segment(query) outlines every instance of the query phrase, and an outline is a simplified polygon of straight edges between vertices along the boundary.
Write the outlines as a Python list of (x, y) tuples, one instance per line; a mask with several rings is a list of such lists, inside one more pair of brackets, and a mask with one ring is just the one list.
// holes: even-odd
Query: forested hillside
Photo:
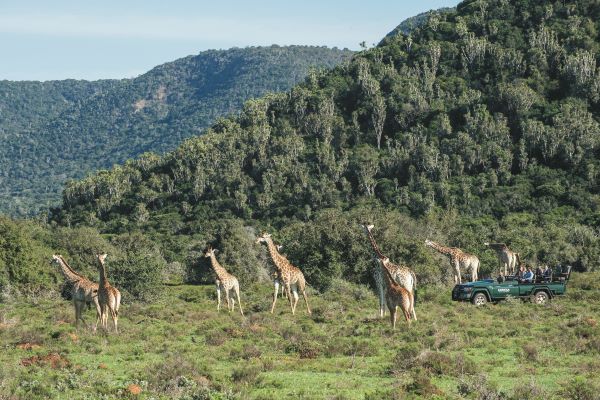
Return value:
[(0, 82), (0, 134), (3, 142), (0, 151), (0, 212), (16, 215), (28, 215), (58, 203), (62, 186), (66, 179), (80, 178), (91, 172), (119, 163), (148, 151), (161, 153), (175, 148), (185, 138), (199, 134), (220, 116), (237, 112), (245, 100), (273, 91), (286, 90), (305, 77), (310, 68), (330, 68), (349, 58), (351, 51), (307, 46), (271, 46), (208, 51), (159, 66), (145, 74), (133, 79), (88, 82), (71, 80), (51, 82)]
[(438, 282), (447, 272), (447, 261), (424, 248), (423, 241), (428, 237), (480, 255), (484, 277), (496, 267), (495, 255), (483, 247), (484, 240), (504, 241), (529, 262), (573, 264), (577, 270), (596, 270), (600, 263), (600, 158), (600, 79), (599, 58), (600, 6), (597, 1), (467, 1), (460, 3), (454, 11), (430, 14), (427, 22), (412, 31), (410, 37), (400, 34), (386, 38), (379, 46), (356, 55), (350, 63), (322, 73), (314, 73), (290, 91), (247, 102), (241, 115), (220, 120), (203, 136), (190, 139), (164, 157), (148, 154), (80, 181), (68, 183), (63, 193), (63, 206), (53, 212), (51, 219), (65, 226), (91, 226), (111, 235), (141, 232), (158, 244), (166, 261), (197, 271), (197, 251), (209, 242), (222, 249), (224, 261), (238, 272), (249, 271), (264, 263), (252, 240), (258, 229), (269, 229), (293, 262), (302, 266), (310, 283), (323, 289), (333, 277), (343, 277), (358, 282), (369, 282), (370, 254), (366, 239), (356, 223), (368, 220), (375, 223), (375, 235), (391, 259), (412, 264), (423, 282)]

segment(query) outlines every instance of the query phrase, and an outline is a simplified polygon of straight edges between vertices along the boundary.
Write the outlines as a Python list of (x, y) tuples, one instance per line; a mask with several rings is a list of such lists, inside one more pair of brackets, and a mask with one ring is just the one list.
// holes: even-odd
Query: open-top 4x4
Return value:
[(531, 282), (519, 280), (516, 277), (508, 276), (504, 279), (493, 280), (489, 279), (461, 284), (455, 285), (452, 294), (452, 300), (459, 301), (470, 301), (474, 304), (479, 306), (489, 302), (495, 302), (504, 300), (510, 297), (525, 299), (529, 299), (536, 304), (544, 304), (548, 302), (556, 296), (564, 295), (566, 291), (566, 285), (570, 276), (570, 266), (566, 273), (560, 274), (553, 279), (536, 281)]

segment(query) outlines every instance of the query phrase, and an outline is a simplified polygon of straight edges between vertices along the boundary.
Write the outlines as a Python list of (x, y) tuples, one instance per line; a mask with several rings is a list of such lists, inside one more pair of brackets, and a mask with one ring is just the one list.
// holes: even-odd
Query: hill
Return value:
[(485, 275), (492, 273), (497, 261), (483, 245), (486, 240), (506, 242), (530, 262), (574, 264), (578, 270), (594, 270), (600, 265), (599, 212), (600, 74), (598, 69), (600, 8), (596, 2), (583, 0), (570, 3), (525, 0), (514, 2), (462, 2), (455, 11), (434, 15), (410, 34), (388, 37), (377, 47), (356, 55), (351, 63), (310, 77), (286, 93), (271, 95), (246, 103), (242, 114), (221, 120), (201, 137), (190, 139), (165, 157), (148, 155), (70, 185), (64, 189), (62, 207), (51, 217), (62, 224), (89, 225), (109, 234), (140, 231), (160, 242), (167, 260), (192, 265), (187, 250), (211, 241), (232, 246), (224, 254), (241, 261), (240, 254), (251, 254), (249, 238), (232, 245), (232, 232), (244, 238), (244, 225), (275, 230), (293, 260), (307, 265), (309, 278), (325, 288), (329, 279), (342, 276), (358, 282), (369, 281), (370, 259), (364, 237), (355, 224), (366, 219), (374, 222), (391, 257), (415, 265), (425, 281), (438, 282), (440, 266), (447, 265), (422, 247), (427, 236), (480, 255)]
[(0, 150), (1, 191), (0, 196), (0, 211), (14, 215), (28, 215), (58, 202), (61, 187), (67, 179), (80, 178), (91, 172), (117, 164), (148, 151), (160, 153), (173, 149), (185, 138), (199, 134), (220, 116), (237, 112), (245, 100), (270, 92), (286, 90), (305, 77), (310, 68), (329, 68), (351, 57), (351, 51), (307, 46), (271, 46), (208, 51), (161, 65), (134, 79), (89, 82), (72, 80), (51, 82), (0, 82), (0, 132), (6, 142)]

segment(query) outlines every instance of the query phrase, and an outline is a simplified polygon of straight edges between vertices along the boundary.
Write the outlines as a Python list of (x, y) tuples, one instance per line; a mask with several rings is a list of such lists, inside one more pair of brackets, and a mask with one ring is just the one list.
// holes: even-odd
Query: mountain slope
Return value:
[(69, 81), (42, 83), (30, 82), (4, 82), (12, 96), (19, 98), (20, 103), (11, 102), (1, 103), (0, 131), (12, 131), (6, 138), (7, 143), (0, 152), (0, 169), (3, 173), (0, 211), (18, 215), (31, 212), (57, 201), (61, 185), (69, 178), (78, 178), (98, 169), (105, 168), (148, 151), (161, 152), (172, 149), (185, 138), (198, 134), (220, 116), (238, 111), (245, 100), (272, 91), (285, 90), (303, 78), (311, 67), (331, 67), (349, 58), (352, 53), (346, 50), (329, 49), (324, 47), (292, 46), (287, 47), (271, 46), (218, 51), (212, 50), (164, 64), (134, 79), (95, 82)]
[[(214, 228), (229, 223), (241, 232), (243, 226), (271, 227), (293, 261), (303, 264), (309, 281), (324, 287), (333, 276), (366, 282), (371, 260), (356, 222), (374, 221), (392, 258), (413, 264), (423, 282), (440, 280), (439, 265), (447, 265), (424, 250), (423, 241), (427, 236), (480, 255), (483, 275), (491, 274), (496, 264), (494, 255), (482, 248), (484, 240), (506, 242), (531, 262), (555, 264), (569, 262), (582, 271), (600, 267), (600, 83), (600, 7), (597, 1), (581, 0), (572, 2), (524, 1), (464, 1), (455, 10), (429, 19), (407, 37), (401, 34), (385, 39), (379, 47), (357, 54), (350, 64), (309, 78), (285, 94), (272, 95), (246, 103), (243, 114), (219, 121), (205, 136), (191, 139), (163, 158), (147, 156), (65, 187), (62, 207), (52, 217), (61, 224), (92, 225), (107, 233), (142, 231), (161, 243), (168, 260), (186, 263), (187, 250), (204, 242), (231, 243), (230, 229)], [(250, 252), (242, 247), (224, 252), (232, 256)]]

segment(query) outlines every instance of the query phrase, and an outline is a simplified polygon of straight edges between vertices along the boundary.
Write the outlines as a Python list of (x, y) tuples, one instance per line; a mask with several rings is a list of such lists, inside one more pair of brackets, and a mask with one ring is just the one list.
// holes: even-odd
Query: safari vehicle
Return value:
[(558, 274), (553, 278), (528, 282), (520, 280), (513, 276), (508, 276), (503, 279), (500, 276), (497, 280), (489, 279), (455, 285), (452, 292), (452, 300), (457, 301), (469, 301), (478, 306), (482, 305), (488, 302), (496, 302), (510, 298), (520, 298), (524, 300), (530, 300), (536, 304), (546, 304), (556, 296), (564, 295), (566, 291), (566, 285), (570, 277), (571, 267), (568, 266), (566, 272)]

